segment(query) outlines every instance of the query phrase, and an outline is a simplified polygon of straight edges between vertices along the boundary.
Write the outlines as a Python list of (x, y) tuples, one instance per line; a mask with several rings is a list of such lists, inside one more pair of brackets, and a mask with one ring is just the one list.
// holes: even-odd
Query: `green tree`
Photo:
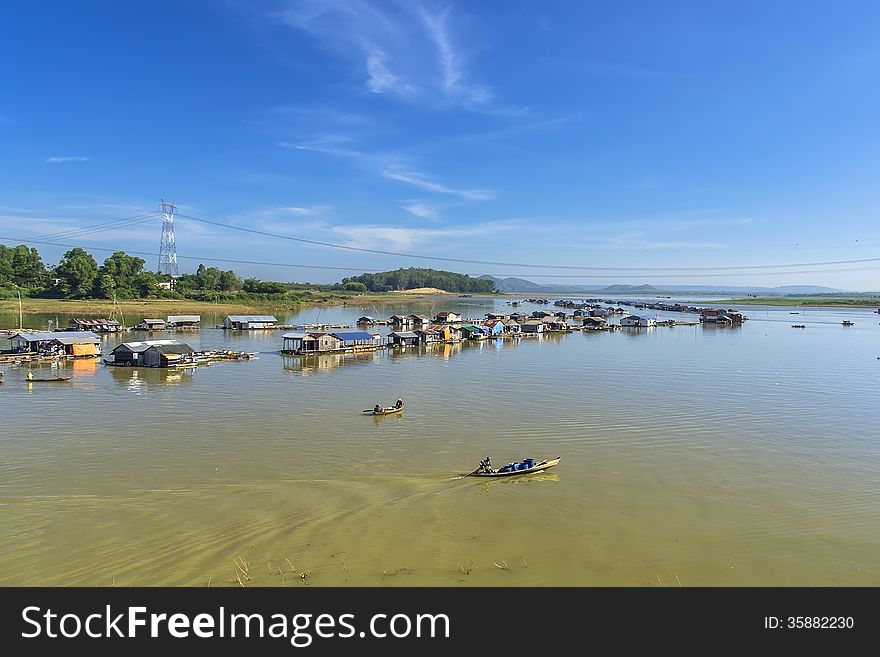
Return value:
[(219, 289), (226, 292), (235, 292), (240, 290), (242, 286), (242, 280), (236, 275), (234, 271), (230, 270), (228, 271), (223, 271), (219, 277)]
[(11, 248), (4, 245), (0, 244), (0, 285), (9, 285), (13, 283), (13, 262), (14, 250)]
[(114, 282), (117, 295), (122, 298), (130, 298), (138, 296), (136, 281), (138, 277), (144, 271), (145, 261), (141, 258), (130, 256), (122, 251), (117, 251), (105, 260), (100, 270), (100, 276), (110, 276)]
[(135, 276), (132, 282), (132, 288), (135, 294), (139, 298), (146, 298), (157, 295), (159, 290), (156, 276), (149, 272), (144, 271)]
[(12, 261), (12, 281), (17, 285), (23, 287), (36, 288), (40, 287), (45, 283), (46, 275), (46, 269), (37, 250), (23, 245), (19, 245), (13, 248)]
[(87, 297), (92, 294), (98, 277), (98, 265), (94, 258), (88, 253), (82, 249), (77, 247), (65, 253), (55, 270), (56, 275), (61, 281), (62, 288), (66, 296), (77, 297)]
[(116, 284), (112, 276), (108, 274), (101, 274), (98, 279), (97, 284), (98, 292), (102, 298), (113, 299), (116, 295)]
[(347, 291), (358, 292), (367, 292), (367, 287), (364, 283), (357, 281), (349, 281), (343, 284), (343, 289)]

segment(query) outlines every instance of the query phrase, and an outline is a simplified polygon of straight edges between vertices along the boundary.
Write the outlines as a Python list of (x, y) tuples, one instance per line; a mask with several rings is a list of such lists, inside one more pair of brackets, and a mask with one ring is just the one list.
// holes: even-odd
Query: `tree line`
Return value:
[(99, 265), (93, 256), (82, 248), (69, 249), (55, 266), (46, 266), (37, 249), (21, 245), (10, 247), (0, 244), (0, 298), (13, 296), (18, 290), (29, 296), (66, 298), (131, 299), (157, 297), (217, 301), (241, 299), (272, 299), (284, 295), (293, 295), (306, 291), (381, 292), (426, 287), (434, 287), (453, 292), (490, 293), (495, 291), (494, 282), (452, 272), (419, 268), (401, 269), (346, 278), (334, 284), (290, 283), (260, 280), (256, 278), (241, 279), (234, 271), (199, 265), (195, 273), (182, 275), (174, 279), (173, 290), (169, 285), (169, 277), (145, 270), (145, 259), (116, 251)]
[(396, 270), (376, 273), (366, 273), (359, 276), (345, 278), (342, 282), (343, 286), (353, 283), (360, 283), (366, 290), (374, 292), (381, 292), (402, 290), (426, 287), (438, 288), (449, 292), (470, 293), (495, 293), (495, 284), (492, 280), (473, 278), (467, 275), (446, 271), (424, 268), (401, 268)]

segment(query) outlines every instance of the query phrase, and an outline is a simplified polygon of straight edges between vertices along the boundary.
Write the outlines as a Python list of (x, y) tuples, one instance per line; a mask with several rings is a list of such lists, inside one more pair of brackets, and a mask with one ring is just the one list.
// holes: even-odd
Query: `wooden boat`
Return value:
[(400, 413), (404, 410), (405, 405), (401, 405), (400, 407), (386, 407), (377, 412), (373, 409), (368, 409), (363, 411), (364, 414), (368, 414), (378, 416), (390, 415)]
[(514, 476), (539, 472), (555, 466), (561, 461), (561, 456), (556, 458), (537, 461), (532, 467), (524, 469), (501, 471), (504, 468), (491, 472), (480, 472), (478, 469), (463, 476), (490, 477), (499, 477)]
[(802, 324), (796, 324), (791, 326), (793, 327), (791, 328), (806, 328), (806, 326)]
[(56, 376), (58, 377), (39, 378), (27, 379), (27, 383), (44, 382), (59, 382), (70, 381), (73, 377), (66, 377)]
[(843, 326), (851, 326), (855, 323), (849, 320), (844, 320), (842, 323)]

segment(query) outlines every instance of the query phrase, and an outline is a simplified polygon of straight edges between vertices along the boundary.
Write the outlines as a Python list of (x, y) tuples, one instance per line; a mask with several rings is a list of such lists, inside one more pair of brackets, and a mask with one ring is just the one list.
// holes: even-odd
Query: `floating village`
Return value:
[[(488, 312), (479, 318), (466, 317), (459, 313), (444, 310), (432, 316), (413, 314), (379, 318), (366, 315), (358, 318), (354, 326), (343, 324), (283, 324), (274, 315), (228, 315), (214, 328), (231, 331), (280, 331), (279, 350), (281, 354), (299, 356), (371, 352), (382, 349), (401, 349), (453, 344), (471, 340), (504, 339), (516, 340), (577, 331), (599, 331), (632, 330), (705, 324), (721, 326), (739, 326), (749, 318), (734, 310), (641, 302), (589, 299), (584, 301), (559, 300), (552, 303), (561, 310)], [(227, 350), (196, 350), (187, 343), (186, 336), (202, 329), (201, 317), (197, 315), (178, 315), (165, 318), (145, 318), (134, 326), (123, 326), (118, 320), (105, 318), (85, 319), (75, 318), (62, 330), (4, 330), (0, 334), (9, 340), (11, 348), (0, 351), (0, 364), (20, 364), (71, 359), (102, 358), (104, 365), (117, 367), (188, 368), (224, 361), (242, 361), (258, 357), (259, 353)], [(631, 306), (638, 310), (655, 310), (699, 314), (699, 321), (659, 320), (646, 314), (631, 314), (622, 306)], [(139, 333), (140, 340), (122, 340), (106, 354), (102, 352), (103, 340), (99, 334), (119, 334)], [(529, 303), (550, 305), (547, 299), (525, 299)], [(381, 334), (377, 327), (389, 327), (390, 332)], [(519, 306), (521, 301), (508, 301), (508, 306)], [(158, 334), (174, 336), (158, 338)]]

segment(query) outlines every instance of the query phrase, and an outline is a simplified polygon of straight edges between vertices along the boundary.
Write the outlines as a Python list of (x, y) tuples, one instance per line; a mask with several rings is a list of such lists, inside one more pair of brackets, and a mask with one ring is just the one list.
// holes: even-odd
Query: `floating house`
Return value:
[(372, 351), (385, 345), (384, 339), (379, 334), (372, 334), (365, 331), (336, 331), (331, 334), (340, 340), (343, 349), (353, 351)]
[(416, 330), (415, 332), (419, 339), (419, 344), (425, 345), (432, 344), (440, 344), (446, 342), (442, 329), (438, 328), (427, 328)]
[(414, 346), (418, 346), (420, 342), (420, 339), (417, 333), (409, 331), (402, 331), (398, 332), (391, 332), (388, 337), (389, 344), (396, 347)]
[(454, 323), (462, 321), (462, 315), (458, 313), (452, 312), (440, 312), (434, 316), (434, 321), (441, 324), (446, 323)]
[(263, 316), (255, 315), (251, 316), (243, 315), (229, 315), (224, 318), (222, 326), (226, 329), (241, 330), (274, 328), (278, 321), (276, 317), (272, 316)]
[(589, 311), (589, 315), (593, 317), (597, 317), (608, 318), (612, 312), (604, 308), (595, 308)]
[(194, 349), (185, 343), (173, 342), (169, 344), (157, 344), (151, 345), (142, 353), (141, 358), (142, 364), (147, 367), (170, 367), (176, 365), (185, 360), (184, 357), (189, 356), (194, 353)]
[(112, 319), (97, 319), (91, 320), (72, 318), (69, 323), (69, 329), (72, 331), (91, 331), (96, 333), (101, 332), (111, 332), (122, 331), (122, 327), (119, 321)]
[(466, 324), (459, 327), (461, 333), (462, 339), (482, 339), (488, 337), (490, 331), (485, 327), (472, 324)]
[(155, 331), (166, 330), (166, 324), (165, 320), (159, 319), (145, 319), (135, 326), (135, 330)]
[(415, 328), (426, 327), (430, 325), (431, 319), (426, 316), (422, 315), (413, 314), (409, 316), (411, 325)]
[(510, 319), (511, 319), (521, 324), (530, 319), (529, 315), (525, 313), (515, 312), (510, 315)]
[(653, 318), (649, 318), (633, 315), (627, 315), (629, 316), (622, 317), (620, 321), (620, 325), (626, 327), (651, 327), (656, 326), (656, 320)]
[(545, 325), (543, 322), (536, 320), (530, 320), (521, 324), (521, 332), (524, 334), (534, 334), (543, 333), (545, 329)]
[(101, 340), (95, 333), (88, 331), (68, 331), (64, 332), (25, 332), (14, 335), (9, 339), (15, 349), (28, 352), (61, 355), (75, 357), (95, 357), (100, 355), (100, 344)]
[(180, 315), (176, 316), (168, 316), (166, 324), (169, 327), (177, 329), (198, 329), (200, 326), (200, 315)]
[(402, 327), (410, 326), (412, 322), (410, 316), (396, 315), (392, 315), (389, 320), (392, 325)]
[(607, 321), (605, 318), (597, 317), (585, 317), (582, 321), (582, 325), (587, 328), (594, 329), (599, 329), (603, 328), (607, 325)]
[(486, 320), (505, 320), (510, 318), (510, 314), (506, 313), (498, 312), (490, 312), (485, 314)]
[(521, 332), (521, 324), (511, 318), (506, 320), (502, 320), (504, 327), (505, 332), (512, 334), (517, 334)]
[(123, 343), (115, 347), (111, 352), (111, 360), (105, 361), (109, 364), (127, 366), (145, 366), (143, 359), (143, 355), (146, 350), (152, 346), (157, 345), (162, 345), (177, 344), (175, 340), (168, 339), (164, 340), (140, 341)]
[(504, 322), (498, 319), (490, 319), (482, 323), (483, 327), (488, 330), (488, 335), (492, 336), (499, 335), (504, 333), (506, 329)]
[(373, 325), (377, 322), (376, 318), (369, 316), (363, 316), (357, 319), (356, 323), (360, 325)]
[(554, 312), (546, 311), (538, 310), (540, 311), (535, 311), (531, 313), (531, 317), (537, 319), (541, 319), (554, 316)]
[(382, 336), (364, 331), (343, 331), (334, 333), (318, 332), (297, 332), (285, 333), (282, 337), (283, 342), (282, 353), (297, 354), (336, 353), (372, 351), (385, 347), (385, 342)]

